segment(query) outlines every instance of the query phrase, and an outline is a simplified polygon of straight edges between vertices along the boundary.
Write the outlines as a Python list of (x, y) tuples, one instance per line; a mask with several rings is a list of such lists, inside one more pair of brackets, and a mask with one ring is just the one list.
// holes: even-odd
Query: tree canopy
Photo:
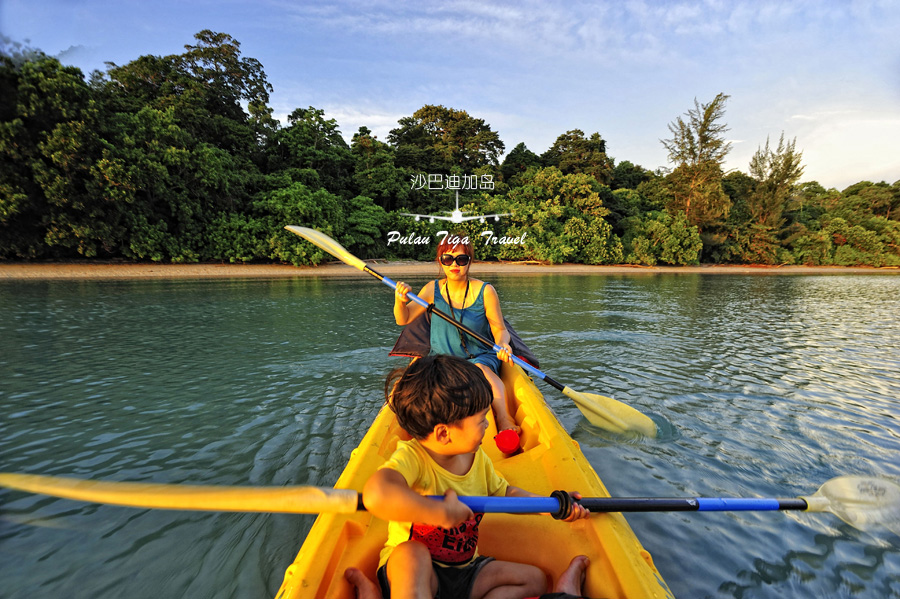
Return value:
[[(404, 214), (445, 214), (458, 191), (462, 210), (470, 214), (504, 214), (503, 219), (465, 222), (461, 227), (479, 241), (478, 258), (583, 263), (691, 264), (702, 261), (743, 263), (900, 266), (900, 183), (862, 181), (841, 191), (801, 180), (804, 168), (796, 140), (764, 141), (744, 171), (722, 172), (730, 144), (725, 137), (725, 93), (694, 106), (667, 126), (671, 137), (662, 141), (673, 168), (650, 171), (626, 159), (615, 161), (599, 132), (565, 131), (541, 154), (518, 142), (505, 157), (506, 144), (485, 120), (458, 108), (427, 104), (400, 120), (383, 142), (362, 126), (348, 142), (337, 121), (315, 106), (295, 109), (279, 124), (268, 101), (272, 90), (260, 61), (242, 55), (240, 43), (227, 34), (203, 30), (178, 55), (141, 57), (84, 77), (82, 72), (36, 50), (4, 40), (0, 50), (0, 260), (89, 258), (171, 262), (218, 261), (268, 261), (315, 264), (330, 257), (282, 228), (292, 222), (320, 229), (363, 258), (432, 258), (433, 244), (387, 243), (393, 233), (408, 239), (431, 239), (440, 226)], [(438, 178), (445, 184), (439, 191), (420, 183), (425, 177)]]

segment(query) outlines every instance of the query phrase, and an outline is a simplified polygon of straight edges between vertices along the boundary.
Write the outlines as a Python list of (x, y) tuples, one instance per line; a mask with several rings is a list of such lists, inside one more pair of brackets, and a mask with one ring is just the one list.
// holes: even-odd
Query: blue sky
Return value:
[(617, 162), (628, 160), (649, 169), (670, 165), (660, 139), (670, 137), (667, 125), (693, 107), (694, 99), (709, 103), (720, 91), (730, 95), (724, 118), (733, 145), (725, 167), (747, 172), (751, 156), (770, 137), (774, 146), (782, 132), (803, 152), (804, 178), (840, 189), (861, 180), (900, 181), (900, 4), (892, 0), (828, 1), (620, 1), (598, 2), (341, 0), (325, 3), (273, 0), (248, 1), (0, 0), (0, 32), (14, 41), (25, 42), (89, 73), (110, 61), (122, 65), (144, 54), (179, 54), (202, 28), (227, 33), (241, 43), (242, 54), (260, 60), (274, 89), (270, 104), (281, 119), (295, 108), (314, 106), (336, 120), (347, 140), (364, 124), (383, 140), (399, 119), (427, 104), (442, 104), (484, 119), (501, 137), (508, 151), (521, 142), (540, 155), (561, 134), (572, 129), (600, 133)]

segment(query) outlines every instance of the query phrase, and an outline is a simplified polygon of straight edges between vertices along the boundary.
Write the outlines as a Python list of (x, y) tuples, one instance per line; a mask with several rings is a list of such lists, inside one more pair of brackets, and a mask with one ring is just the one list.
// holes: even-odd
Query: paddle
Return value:
[[(511, 361), (552, 386), (574, 401), (584, 416), (593, 424), (603, 429), (618, 433), (631, 431), (638, 432), (649, 437), (657, 437), (657, 425), (648, 417), (632, 407), (608, 397), (594, 394), (578, 392), (554, 380), (527, 362), (516, 356), (511, 356)], [(360, 259), (354, 256), (333, 239), (318, 231), (304, 227), (290, 225), (285, 228), (333, 255), (347, 264), (374, 276), (392, 289), (396, 289), (396, 282), (382, 275), (370, 268)], [(481, 342), (497, 351), (501, 349), (497, 344), (480, 335), (416, 295), (410, 292), (407, 297)]]
[[(354, 490), (303, 486), (275, 487), (231, 487), (97, 481), (60, 477), (10, 473), (0, 473), (0, 486), (35, 493), (82, 501), (141, 508), (212, 511), (300, 513), (351, 513), (364, 509), (361, 494)], [(797, 510), (811, 512), (830, 512), (856, 528), (867, 531), (881, 526), (900, 534), (900, 485), (887, 479), (861, 476), (841, 476), (828, 481), (812, 496), (787, 499), (755, 498), (582, 498), (579, 502), (592, 512), (751, 511)], [(472, 511), (488, 513), (549, 513), (557, 517), (565, 517), (571, 500), (565, 492), (557, 491), (550, 497), (525, 498), (509, 497), (459, 497)]]

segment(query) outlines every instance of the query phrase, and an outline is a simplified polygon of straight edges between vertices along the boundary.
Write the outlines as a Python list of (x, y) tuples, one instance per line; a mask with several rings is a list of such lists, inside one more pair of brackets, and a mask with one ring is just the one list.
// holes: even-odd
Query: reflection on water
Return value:
[[(385, 357), (399, 330), (391, 323), (391, 294), (371, 280), (298, 279), (267, 281), (42, 282), (0, 285), (0, 470), (170, 483), (273, 485), (332, 485), (380, 405), (383, 374), (403, 360)], [(541, 384), (546, 397), (614, 495), (629, 496), (793, 496), (810, 494), (831, 477), (849, 473), (886, 475), (900, 481), (900, 430), (895, 407), (900, 388), (900, 278), (891, 276), (545, 276), (495, 278), (505, 313), (554, 378), (577, 389), (616, 397), (649, 414), (663, 428), (659, 439), (621, 439), (592, 427), (566, 397)], [(6, 598), (55, 593), (70, 597), (257, 597), (273, 595), (312, 521), (312, 516), (168, 512), (100, 506), (0, 490), (0, 577)], [(677, 597), (900, 597), (900, 539), (889, 533), (861, 534), (829, 514), (747, 513), (721, 514), (635, 514), (627, 517)]]

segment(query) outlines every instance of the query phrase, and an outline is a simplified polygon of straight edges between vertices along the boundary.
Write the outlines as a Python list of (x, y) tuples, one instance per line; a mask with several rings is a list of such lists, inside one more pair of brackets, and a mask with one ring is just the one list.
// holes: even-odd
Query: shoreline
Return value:
[[(368, 277), (369, 275), (341, 262), (330, 262), (315, 266), (296, 267), (284, 264), (234, 264), (212, 263), (180, 264), (145, 264), (70, 262), (50, 263), (0, 263), (0, 281), (57, 280), (157, 279), (287, 278), (295, 277)], [(574, 264), (504, 263), (475, 261), (473, 275), (495, 275), (500, 274), (533, 275), (559, 274), (564, 275), (658, 275), (662, 274), (771, 275), (883, 275), (900, 274), (900, 268), (808, 266), (724, 265), (694, 266), (643, 266), (629, 265), (601, 266)], [(367, 264), (379, 273), (390, 277), (415, 275), (438, 276), (438, 270), (433, 262), (367, 260)]]

